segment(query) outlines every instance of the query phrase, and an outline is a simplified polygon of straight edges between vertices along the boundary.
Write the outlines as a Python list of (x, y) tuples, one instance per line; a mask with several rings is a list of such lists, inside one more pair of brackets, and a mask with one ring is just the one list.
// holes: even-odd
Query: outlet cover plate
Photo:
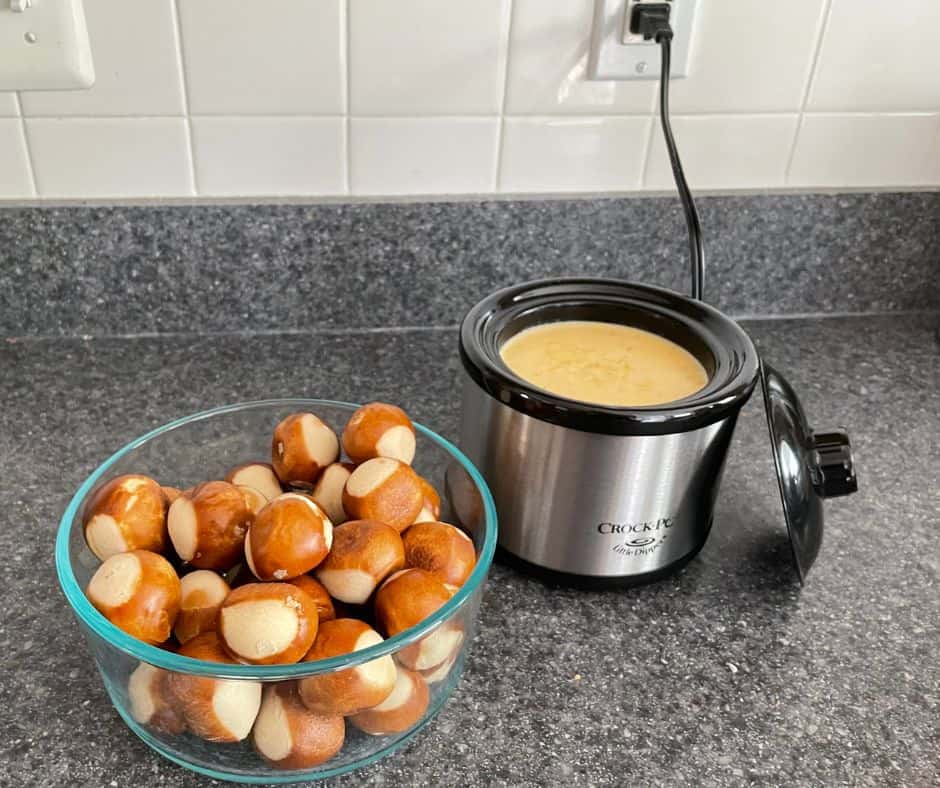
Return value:
[[(635, 6), (652, 0), (595, 0), (595, 7), (588, 75), (591, 80), (655, 80), (659, 78), (661, 65), (660, 46), (653, 41), (645, 41), (630, 34), (628, 21)], [(688, 73), (697, 0), (669, 0), (672, 10), (670, 23), (674, 32), (672, 47), (671, 78), (684, 78)]]
[(28, 0), (0, 0), (0, 90), (41, 90), (90, 88), (94, 83), (95, 77), (83, 7), (81, 0)]

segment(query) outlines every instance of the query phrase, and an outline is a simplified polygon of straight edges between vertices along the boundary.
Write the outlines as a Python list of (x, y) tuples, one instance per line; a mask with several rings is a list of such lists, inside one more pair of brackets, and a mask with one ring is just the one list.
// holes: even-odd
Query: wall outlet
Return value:
[[(652, 41), (644, 41), (642, 37), (631, 33), (629, 27), (629, 21), (635, 6), (657, 0), (595, 0), (595, 10), (588, 73), (589, 78), (595, 80), (631, 80), (658, 79), (661, 66), (660, 46)], [(679, 78), (687, 76), (697, 0), (669, 0), (672, 7), (670, 24), (674, 32), (672, 47), (671, 78)]]
[(95, 77), (84, 13), (81, 0), (0, 0), (0, 90), (36, 90), (89, 88), (93, 85)]

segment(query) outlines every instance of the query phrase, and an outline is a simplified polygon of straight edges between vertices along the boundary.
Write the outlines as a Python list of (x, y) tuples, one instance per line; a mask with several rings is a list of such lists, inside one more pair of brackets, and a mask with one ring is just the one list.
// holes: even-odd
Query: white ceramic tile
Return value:
[(31, 180), (29, 174), (26, 149), (21, 127), (21, 121), (17, 119), (2, 118), (0, 122), (0, 199), (30, 198), (34, 196)]
[(349, 0), (350, 82), (350, 101), (352, 114), (379, 115), (448, 115), (496, 114), (501, 109), (510, 5), (510, 0), (473, 0), (464, 4), (434, 0)]
[(594, 0), (514, 0), (508, 66), (506, 112), (511, 114), (602, 113), (648, 113), (652, 110), (656, 86), (655, 81), (586, 80), (594, 7)]
[(0, 117), (18, 117), (18, 111), (15, 99), (15, 94), (12, 92), (0, 92)]
[(265, 0), (261, 3), (220, 0), (180, 0), (180, 21), (190, 109), (192, 114), (340, 114), (344, 111), (345, 75), (341, 0)]
[(940, 124), (940, 116), (925, 114), (893, 115), (826, 115), (806, 114), (800, 130), (788, 178), (788, 185), (826, 187), (903, 186), (922, 184), (930, 150)]
[(935, 0), (908, 0), (886, 4), (869, 0), (832, 0), (832, 7), (821, 47), (808, 105), (811, 110), (836, 111), (940, 111), (940, 47), (937, 42), (940, 31), (940, 4)]
[(822, 22), (825, 0), (787, 0), (783, 2), (732, 2), (728, 0), (700, 0), (694, 29), (688, 77), (674, 81), (671, 86), (671, 103), (673, 112), (738, 112), (742, 113), (798, 111), (801, 107)]
[(96, 74), (95, 86), (87, 90), (65, 91), (25, 91), (21, 93), (23, 111), (26, 116), (57, 116), (80, 115), (87, 116), (178, 115), (183, 113), (182, 88), (172, 0), (83, 0)]
[(93, 119), (27, 119), (27, 129), (38, 193), (43, 198), (87, 198), (184, 196), (192, 194), (189, 155), (184, 119), (174, 118), (130, 119), (119, 118)]
[(192, 127), (197, 186), (200, 194), (221, 196), (334, 195), (344, 192), (344, 123), (342, 118), (247, 118), (202, 117), (193, 119)]
[(649, 117), (585, 117), (581, 118), (507, 118), (504, 127), (500, 170), (499, 191), (510, 193), (620, 191), (637, 189), (640, 185), (650, 126)]
[[(692, 189), (756, 188), (783, 186), (799, 115), (793, 115), (719, 116), (673, 116), (672, 124), (685, 174)], [(644, 183), (645, 188), (660, 190), (674, 189), (673, 175), (659, 123), (654, 128)]]
[(929, 185), (940, 186), (940, 129), (939, 127), (929, 153), (924, 173), (924, 184)]
[(352, 193), (363, 195), (410, 194), (414, 195), (486, 193), (494, 191), (499, 122), (497, 118), (432, 118), (351, 118), (350, 123), (350, 188)]

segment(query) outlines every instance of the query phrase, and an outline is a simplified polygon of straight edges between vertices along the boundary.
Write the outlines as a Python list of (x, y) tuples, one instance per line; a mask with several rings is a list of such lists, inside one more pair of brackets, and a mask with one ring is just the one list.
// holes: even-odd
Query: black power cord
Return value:
[(671, 65), (671, 45), (673, 34), (669, 21), (672, 3), (640, 3), (634, 6), (629, 29), (635, 34), (642, 34), (645, 40), (654, 40), (661, 47), (660, 100), (660, 120), (676, 185), (685, 216), (689, 237), (692, 282), (691, 295), (698, 300), (703, 300), (705, 272), (705, 257), (700, 222), (691, 192), (687, 183), (671, 127), (669, 108), (669, 89)]

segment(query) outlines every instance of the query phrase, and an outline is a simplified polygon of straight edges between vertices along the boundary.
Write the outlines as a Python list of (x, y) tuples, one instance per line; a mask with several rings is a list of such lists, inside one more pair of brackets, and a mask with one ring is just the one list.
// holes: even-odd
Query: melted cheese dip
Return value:
[(564, 398), (600, 405), (630, 407), (657, 405), (682, 399), (702, 389), (708, 381), (706, 370), (692, 354), (677, 344), (659, 335), (640, 329), (613, 323), (590, 321), (561, 321), (531, 327), (512, 337), (499, 349), (502, 360), (515, 374), (533, 385)]

